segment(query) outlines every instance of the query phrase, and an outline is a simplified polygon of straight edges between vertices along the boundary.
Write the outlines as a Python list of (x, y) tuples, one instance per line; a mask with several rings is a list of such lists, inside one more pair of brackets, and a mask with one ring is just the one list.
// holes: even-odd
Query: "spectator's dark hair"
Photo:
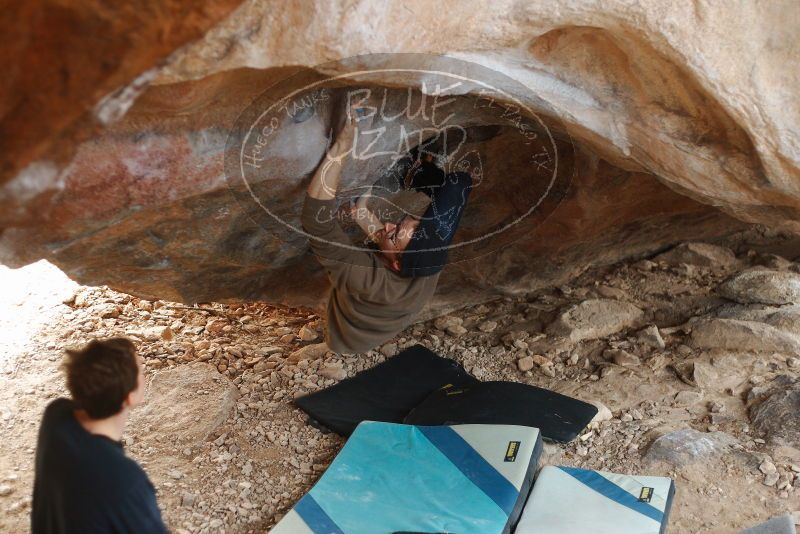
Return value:
[(104, 419), (120, 412), (124, 401), (131, 392), (137, 388), (138, 376), (135, 345), (127, 338), (111, 338), (103, 340), (92, 340), (80, 350), (66, 350), (67, 359), (64, 365), (67, 387), (77, 408), (82, 409), (93, 419)]

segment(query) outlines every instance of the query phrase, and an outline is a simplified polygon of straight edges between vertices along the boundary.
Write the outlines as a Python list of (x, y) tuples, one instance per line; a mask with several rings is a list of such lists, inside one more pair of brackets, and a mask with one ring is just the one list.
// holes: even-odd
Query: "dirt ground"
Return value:
[[(754, 231), (725, 242), (737, 255), (677, 254), (589, 270), (565, 286), (520, 297), (501, 298), (413, 326), (377, 350), (355, 356), (315, 352), (321, 329), (320, 319), (312, 311), (252, 303), (233, 305), (150, 302), (104, 288), (77, 287), (55, 268), (42, 262), (14, 271), (0, 267), (0, 422), (5, 436), (0, 445), (0, 532), (28, 531), (36, 434), (42, 412), (49, 400), (66, 395), (60, 367), (63, 348), (77, 346), (94, 337), (125, 335), (134, 339), (146, 360), (151, 387), (141, 416), (134, 415), (125, 438), (126, 451), (142, 464), (156, 487), (166, 521), (173, 532), (264, 533), (313, 485), (344, 443), (344, 439), (316, 427), (291, 403), (294, 397), (327, 386), (376, 364), (417, 342), (460, 362), (481, 380), (511, 380), (540, 386), (604, 405), (610, 412), (570, 444), (547, 444), (542, 462), (629, 473), (671, 476), (677, 487), (668, 533), (730, 533), (787, 512), (800, 513), (800, 443), (796, 441), (797, 413), (789, 413), (774, 428), (750, 421), (756, 404), (769, 398), (771, 383), (786, 389), (800, 380), (800, 360), (791, 349), (775, 350), (770, 337), (756, 337), (765, 347), (711, 345), (699, 341), (697, 323), (719, 316), (732, 302), (718, 293), (721, 281), (753, 266), (793, 276), (798, 272), (796, 243)], [(637, 318), (620, 317), (616, 332), (576, 340), (556, 334), (551, 325), (571, 306), (598, 299), (633, 304), (644, 312)], [(683, 442), (664, 452), (664, 435), (687, 428), (701, 432), (708, 447)], [(180, 427), (167, 425), (172, 416), (184, 422)], [(779, 335), (795, 335), (791, 323)], [(307, 346), (305, 359), (295, 351)]]

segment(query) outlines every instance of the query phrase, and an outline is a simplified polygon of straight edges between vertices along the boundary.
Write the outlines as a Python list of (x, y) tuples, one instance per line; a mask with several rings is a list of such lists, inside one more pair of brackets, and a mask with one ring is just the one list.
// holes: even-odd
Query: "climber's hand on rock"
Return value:
[(357, 115), (356, 106), (352, 105), (345, 116), (345, 123), (344, 125), (336, 137), (332, 150), (338, 154), (346, 153), (352, 149), (354, 139), (358, 132), (358, 128), (356, 124), (357, 120)]

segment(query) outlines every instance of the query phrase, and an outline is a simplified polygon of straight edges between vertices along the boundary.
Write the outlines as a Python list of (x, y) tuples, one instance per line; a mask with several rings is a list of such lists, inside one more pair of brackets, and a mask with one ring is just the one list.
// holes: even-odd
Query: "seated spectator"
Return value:
[(144, 389), (143, 364), (130, 340), (122, 338), (94, 340), (80, 350), (68, 351), (65, 365), (66, 381), (72, 399), (59, 398), (50, 403), (45, 410), (39, 433), (36, 454), (32, 514), (32, 534), (153, 533), (167, 533), (157, 505), (154, 487), (140, 466), (125, 455), (121, 439), (131, 409), (142, 401)]

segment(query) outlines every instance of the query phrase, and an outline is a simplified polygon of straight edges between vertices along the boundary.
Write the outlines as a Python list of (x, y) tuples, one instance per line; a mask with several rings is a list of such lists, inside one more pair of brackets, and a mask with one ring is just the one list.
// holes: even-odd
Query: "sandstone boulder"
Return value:
[(643, 311), (630, 303), (607, 299), (589, 299), (570, 307), (548, 326), (547, 333), (558, 336), (566, 337), (575, 342), (584, 340), (601, 338), (615, 333), (632, 326), (642, 317)]
[(648, 462), (664, 462), (676, 467), (680, 467), (710, 460), (721, 456), (730, 450), (737, 442), (735, 438), (722, 432), (714, 432), (704, 433), (690, 428), (669, 432), (655, 439), (648, 448), (643, 459)]
[(785, 379), (778, 378), (770, 389), (750, 407), (750, 417), (754, 428), (765, 435), (772, 443), (781, 444), (800, 449), (800, 379), (785, 377)]
[(751, 304), (749, 303), (776, 305), (791, 304), (800, 304), (800, 274), (784, 271), (755, 269), (740, 272), (722, 284), (718, 289), (721, 295), (734, 301), (744, 304)]
[(147, 387), (145, 403), (132, 412), (130, 427), (137, 433), (146, 435), (148, 439), (154, 439), (166, 442), (194, 443), (205, 440), (221, 426), (232, 412), (239, 394), (237, 388), (226, 378), (210, 365), (202, 363), (193, 363), (177, 368), (159, 372), (151, 379)]
[(766, 323), (788, 334), (800, 336), (800, 306), (794, 305), (788, 305), (779, 307), (762, 305), (741, 305), (735, 304), (733, 305), (724, 306), (717, 310), (716, 315), (721, 318), (735, 319), (747, 321), (754, 321)]
[(716, 318), (700, 321), (692, 326), (690, 342), (693, 347), (706, 349), (713, 348), (719, 348), (737, 351), (774, 352), (797, 353), (800, 349), (800, 337), (765, 323), (732, 319), (725, 319)]
[(735, 256), (731, 250), (724, 247), (703, 243), (684, 243), (674, 248), (655, 257), (653, 260), (673, 265), (685, 264), (706, 267), (729, 267), (736, 264), (737, 261)]
[[(9, 77), (0, 87), (2, 148), (0, 182), (0, 262), (16, 266), (47, 257), (80, 283), (106, 285), (140, 296), (190, 302), (249, 299), (319, 306), (328, 287), (324, 271), (309, 255), (306, 237), (294, 230), (306, 182), (320, 161), (330, 133), (338, 127), (344, 91), (365, 85), (393, 92), (388, 111), (402, 110), (401, 95), (451, 97), (460, 111), (455, 117), (469, 135), (468, 152), (479, 157), (486, 180), (474, 196), (456, 239), (465, 244), (444, 272), (432, 308), (442, 310), (504, 294), (526, 292), (565, 281), (591, 264), (606, 264), (631, 256), (643, 257), (681, 241), (709, 241), (754, 222), (800, 231), (798, 135), (798, 72), (796, 2), (777, 1), (766, 4), (654, 3), (619, 0), (588, 1), (502, 0), (487, 11), (466, 3), (449, 6), (447, 18), (419, 16), (430, 9), (425, 3), (325, 2), (283, 3), (249, 0), (194, 45), (186, 46), (154, 68), (156, 61), (206, 30), (234, 7), (235, 0), (207, 8), (162, 6), (157, 16), (77, 5), (57, 13), (36, 1), (0, 14), (0, 28), (7, 30)], [(239, 135), (249, 128), (237, 121), (281, 99), (275, 88), (286, 80), (316, 81), (322, 77), (340, 77), (329, 98), (282, 115), (258, 180), (245, 183), (227, 166)], [(536, 165), (507, 118), (482, 110), (480, 88), (438, 85), (429, 71), (457, 60), (469, 63), (464, 72), (491, 71), (479, 81), (505, 89), (493, 108), (524, 110), (553, 148)], [(378, 180), (389, 166), (375, 158), (352, 162), (345, 175)], [(523, 223), (479, 243), (475, 239), (535, 206)], [(419, 70), (399, 78), (385, 67), (397, 59)], [(425, 127), (421, 114), (395, 123), (410, 132)], [(370, 55), (378, 41), (383, 49), (427, 55)], [(557, 158), (558, 179), (551, 188), (541, 186)], [(39, 35), (71, 36), (40, 43)], [(365, 81), (352, 72), (374, 72)], [(388, 131), (385, 143), (398, 143)]]

